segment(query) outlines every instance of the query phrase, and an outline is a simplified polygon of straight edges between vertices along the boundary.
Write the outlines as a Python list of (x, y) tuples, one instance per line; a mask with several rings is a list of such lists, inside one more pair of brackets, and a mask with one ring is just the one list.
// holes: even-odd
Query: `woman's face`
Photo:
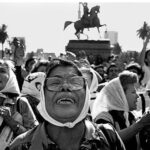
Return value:
[[(75, 68), (71, 67), (58, 66), (52, 70), (46, 82), (45, 92), (45, 101), (46, 109), (49, 115), (56, 120), (63, 123), (68, 122), (73, 122), (79, 115), (84, 105), (86, 93), (84, 83), (85, 85), (84, 79), (80, 76), (78, 76), (77, 70)], [(49, 80), (52, 79), (51, 81)], [(74, 89), (72, 88), (75, 87)], [(49, 86), (49, 90), (48, 88)]]
[(15, 51), (15, 57), (19, 58), (23, 58), (25, 54), (25, 52), (24, 48), (21, 48), (19, 47), (15, 49), (16, 53)]
[(7, 82), (9, 78), (9, 71), (7, 66), (3, 64), (0, 64), (0, 92), (3, 88), (4, 90), (4, 86), (5, 87)]
[(132, 111), (136, 109), (137, 107), (137, 103), (136, 105), (137, 101), (138, 96), (139, 97), (137, 93), (136, 94), (135, 84), (129, 84), (125, 92), (126, 98), (128, 102), (130, 112), (131, 111)]
[(104, 69), (100, 67), (95, 70), (102, 76), (104, 76)]
[(108, 79), (111, 80), (117, 77), (118, 75), (118, 68), (114, 66), (110, 68), (108, 74)]

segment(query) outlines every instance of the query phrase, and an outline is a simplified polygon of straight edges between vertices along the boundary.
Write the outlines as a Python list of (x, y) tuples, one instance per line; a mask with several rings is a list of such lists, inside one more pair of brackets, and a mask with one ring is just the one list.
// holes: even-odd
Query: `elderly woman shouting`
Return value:
[[(8, 149), (13, 150), (20, 144), (25, 144), (28, 150), (47, 150), (51, 149), (56, 150), (95, 150), (99, 149), (106, 150), (116, 149), (120, 150), (124, 150), (124, 145), (117, 133), (113, 127), (109, 125), (104, 125), (98, 126), (86, 118), (89, 108), (89, 102), (90, 98), (89, 95), (89, 91), (87, 83), (83, 77), (82, 74), (76, 65), (70, 61), (58, 59), (53, 59), (50, 64), (47, 71), (46, 76), (43, 81), (40, 93), (41, 97), (41, 100), (38, 106), (38, 110), (45, 121), (39, 124), (39, 126), (23, 134), (18, 136), (11, 144)], [(107, 135), (103, 134), (106, 133)]]
[(109, 82), (107, 84), (100, 92), (97, 97), (93, 105), (92, 112), (91, 111), (92, 117), (96, 123), (110, 123), (115, 127), (125, 144), (127, 150), (135, 150), (139, 147), (139, 143), (138, 139), (136, 135), (146, 126), (150, 125), (150, 115), (149, 113), (144, 115), (143, 116), (140, 120), (136, 121), (134, 116), (131, 112), (136, 109), (136, 105), (138, 96), (136, 92), (136, 84), (138, 80), (137, 74), (134, 73), (129, 71), (124, 71), (119, 74), (119, 77), (115, 78)]

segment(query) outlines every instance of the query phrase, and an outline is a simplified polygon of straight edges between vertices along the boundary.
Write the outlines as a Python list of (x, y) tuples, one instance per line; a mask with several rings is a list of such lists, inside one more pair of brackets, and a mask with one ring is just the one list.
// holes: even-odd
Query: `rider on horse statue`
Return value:
[[(88, 4), (86, 2), (82, 3), (79, 3), (79, 7), (80, 5), (81, 4), (82, 4), (83, 8), (83, 14), (81, 18), (81, 19), (78, 20), (74, 22), (72, 21), (66, 21), (64, 25), (64, 31), (66, 27), (71, 24), (74, 23), (74, 27), (76, 31), (75, 34), (76, 35), (79, 40), (80, 38), (80, 34), (84, 34), (83, 32), (86, 27), (87, 29), (96, 27), (100, 35), (100, 31), (99, 28), (107, 25), (105, 24), (101, 24), (100, 22), (100, 18), (99, 20), (98, 14), (100, 11), (100, 6), (97, 5), (91, 8), (90, 12), (88, 6)], [(87, 38), (88, 40), (88, 35)], [(80, 10), (80, 7), (79, 8)]]
[(89, 15), (90, 13), (89, 12), (88, 3), (84, 2), (86, 3), (81, 3), (83, 7), (83, 15), (81, 19), (81, 22), (82, 20), (84, 24), (87, 25), (89, 24)]
[(96, 16), (97, 18), (97, 13), (101, 12), (99, 11), (100, 7), (101, 6), (95, 6), (91, 8), (90, 12), (89, 13), (88, 3), (84, 2), (86, 3), (81, 3), (83, 7), (83, 15), (81, 19), (81, 20), (85, 26), (87, 26), (92, 27), (93, 25), (93, 20)]

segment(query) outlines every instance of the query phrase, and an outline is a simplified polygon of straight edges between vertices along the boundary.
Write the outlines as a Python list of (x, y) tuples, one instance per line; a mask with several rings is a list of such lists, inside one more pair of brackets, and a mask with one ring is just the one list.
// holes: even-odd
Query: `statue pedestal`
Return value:
[[(69, 51), (74, 53), (78, 56), (79, 51), (83, 50), (85, 51), (87, 56), (88, 56), (90, 63), (95, 64), (96, 64), (96, 65), (100, 63), (100, 61), (107, 61), (107, 60), (111, 53), (112, 47), (111, 49), (110, 40), (108, 39), (104, 39), (100, 40), (70, 40), (67, 46), (66, 47), (66, 51)], [(99, 60), (100, 59), (102, 60)]]

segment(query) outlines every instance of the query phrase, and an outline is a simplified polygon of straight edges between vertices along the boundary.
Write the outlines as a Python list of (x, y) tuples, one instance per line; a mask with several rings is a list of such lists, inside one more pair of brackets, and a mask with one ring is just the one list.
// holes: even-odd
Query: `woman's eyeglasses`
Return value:
[(63, 78), (59, 77), (51, 77), (46, 79), (46, 88), (50, 91), (61, 91), (65, 83), (65, 86), (67, 83), (67, 86), (71, 91), (78, 90), (82, 89), (84, 86), (85, 81), (83, 77), (79, 76), (74, 76), (70, 77)]

